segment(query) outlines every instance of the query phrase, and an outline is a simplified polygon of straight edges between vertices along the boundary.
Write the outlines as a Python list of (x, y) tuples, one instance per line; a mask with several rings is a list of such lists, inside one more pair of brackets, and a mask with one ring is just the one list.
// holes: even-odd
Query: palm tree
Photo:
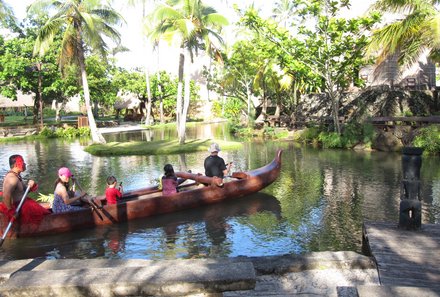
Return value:
[[(153, 40), (160, 40), (177, 41), (180, 48), (179, 58), (177, 100), (176, 113), (177, 131), (180, 145), (185, 142), (185, 135), (186, 119), (188, 111), (190, 98), (190, 65), (185, 66), (185, 61), (189, 60), (193, 62), (194, 56), (198, 54), (198, 50), (203, 50), (220, 58), (219, 50), (214, 44), (215, 40), (218, 42), (218, 46), (223, 44), (223, 40), (217, 32), (223, 26), (228, 24), (227, 19), (221, 15), (212, 7), (204, 5), (201, 0), (170, 0), (165, 4), (159, 5), (153, 13), (152, 18), (155, 25), (150, 34)], [(183, 81), (185, 78), (185, 85), (183, 89)]]
[(64, 30), (62, 44), (59, 57), (59, 64), (61, 71), (66, 66), (70, 64), (77, 64), (80, 70), (86, 108), (93, 142), (105, 143), (105, 140), (97, 128), (91, 106), (90, 94), (85, 66), (85, 45), (105, 59), (108, 50), (104, 37), (107, 37), (114, 41), (118, 44), (120, 40), (120, 35), (112, 26), (120, 23), (122, 19), (121, 15), (108, 5), (103, 4), (98, 0), (37, 0), (29, 7), (28, 12), (53, 14), (39, 31), (34, 48), (34, 53), (43, 56), (48, 49), (53, 40), (54, 35), (60, 30)]
[(13, 12), (12, 8), (3, 0), (0, 0), (0, 25), (2, 25), (6, 27), (9, 25), (15, 25), (16, 23), (16, 19)]
[(286, 28), (291, 22), (292, 16), (294, 15), (294, 11), (297, 5), (295, 1), (287, 0), (278, 0), (274, 5), (272, 12), (273, 13), (272, 17), (280, 23)]
[(409, 1), (395, 0), (378, 0), (372, 7), (373, 10), (401, 15), (404, 17), (393, 22), (374, 32), (370, 48), (371, 53), (380, 49), (380, 61), (393, 54), (397, 54), (400, 64), (409, 65), (417, 61), (421, 55), (427, 52), (433, 60), (440, 61), (440, 34), (438, 29), (438, 25), (440, 21), (439, 0), (413, 0)]
[[(151, 90), (150, 75), (148, 67), (148, 61), (149, 60), (145, 61), (145, 65), (144, 69), (145, 73), (146, 91), (147, 95), (146, 114), (145, 125), (149, 125), (150, 121), (152, 106), (152, 99)], [(146, 16), (146, 4), (149, 0), (129, 0), (128, 3), (129, 5), (134, 6), (139, 2), (142, 4), (142, 18), (144, 19)], [(145, 56), (148, 60), (149, 54), (148, 56), (147, 49), (148, 47), (146, 43), (146, 42), (145, 38), (143, 41), (143, 45), (145, 52)]]

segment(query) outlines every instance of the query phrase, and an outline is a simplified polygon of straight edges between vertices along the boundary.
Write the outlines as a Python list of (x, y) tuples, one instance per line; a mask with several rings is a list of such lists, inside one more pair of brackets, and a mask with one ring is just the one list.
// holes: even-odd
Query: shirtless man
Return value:
[[(38, 184), (33, 180), (28, 181), (27, 186), (23, 181), (21, 175), (26, 169), (26, 163), (21, 155), (13, 155), (9, 157), (10, 170), (5, 174), (3, 185), (3, 203), (6, 207), (6, 211), (11, 217), (22, 198), (28, 185), (31, 191), (38, 191)], [(22, 207), (21, 213), (23, 217), (21, 222), (29, 223), (35, 223), (41, 220), (42, 216), (50, 212), (44, 208), (32, 199), (26, 198), (26, 199)]]
[(37, 190), (37, 185), (34, 180), (29, 180), (27, 185), (22, 181), (21, 172), (24, 172), (26, 169), (26, 164), (22, 156), (18, 155), (13, 155), (9, 157), (9, 162), (11, 170), (6, 173), (3, 184), (3, 201), (8, 209), (8, 210), (12, 209), (14, 204), (17, 206), (22, 198), (27, 186), (33, 191)]

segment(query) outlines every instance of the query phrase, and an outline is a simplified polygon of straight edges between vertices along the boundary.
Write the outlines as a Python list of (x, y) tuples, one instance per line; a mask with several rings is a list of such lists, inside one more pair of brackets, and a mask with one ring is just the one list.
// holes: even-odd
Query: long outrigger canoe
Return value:
[[(260, 168), (245, 172), (234, 172), (230, 180), (223, 183), (218, 179), (195, 174), (180, 172), (175, 174), (179, 177), (195, 181), (189, 184), (179, 186), (179, 192), (165, 197), (157, 186), (137, 190), (125, 193), (118, 204), (112, 205), (105, 205), (100, 208), (91, 209), (87, 208), (83, 210), (63, 213), (46, 215), (39, 224), (20, 225), (19, 219), (9, 233), (7, 237), (27, 237), (53, 234), (102, 225), (115, 224), (125, 221), (159, 215), (216, 203), (245, 196), (259, 191), (271, 184), (277, 179), (280, 173), (282, 151), (278, 150), (276, 155), (272, 162)], [(0, 236), (5, 231), (8, 221), (6, 217), (0, 213)], [(97, 196), (96, 199), (102, 199), (102, 196)]]

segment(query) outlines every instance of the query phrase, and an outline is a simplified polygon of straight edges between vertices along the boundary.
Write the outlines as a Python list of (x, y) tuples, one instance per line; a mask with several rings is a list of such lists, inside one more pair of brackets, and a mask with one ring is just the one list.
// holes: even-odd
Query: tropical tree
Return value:
[(278, 0), (278, 1), (274, 3), (274, 8), (273, 6), (272, 13), (274, 14), (271, 16), (286, 28), (290, 25), (296, 6), (296, 2), (295, 1), (287, 0)]
[(16, 23), (17, 23), (15, 16), (12, 9), (11, 8), (4, 0), (0, 0), (0, 25), (4, 27), (16, 27)]
[(440, 12), (439, 7), (440, 1), (436, 0), (414, 0), (410, 1), (394, 0), (378, 0), (371, 8), (382, 13), (388, 13), (398, 14), (400, 18), (375, 31), (370, 46), (370, 51), (374, 52), (380, 51), (380, 60), (396, 53), (401, 64), (408, 65), (418, 61), (421, 55), (428, 53), (429, 57), (435, 61), (440, 62), (440, 34), (439, 30), (440, 16)]
[(17, 100), (17, 89), (26, 94), (35, 94), (33, 113), (33, 123), (37, 124), (38, 115), (40, 118), (40, 124), (43, 125), (43, 114), (42, 116), (43, 105), (49, 103), (56, 98), (61, 98), (65, 84), (56, 65), (56, 57), (53, 53), (56, 45), (60, 43), (60, 39), (58, 38), (49, 52), (44, 58), (38, 59), (32, 56), (33, 48), (38, 29), (41, 24), (40, 20), (34, 20), (30, 19), (25, 21), (26, 25), (23, 29), (19, 28), (21, 33), (6, 39), (0, 38), (0, 94), (14, 100)]
[[(148, 124), (150, 123), (150, 119), (152, 106), (152, 99), (151, 88), (150, 73), (148, 65), (148, 57), (150, 57), (147, 52), (148, 50), (147, 42), (146, 38), (143, 38), (143, 46), (145, 51), (145, 55), (146, 59), (144, 68), (145, 76), (145, 84), (147, 96), (146, 112), (146, 116), (145, 123)], [(142, 19), (145, 19), (146, 15), (146, 6), (147, 2), (152, 1), (152, 2), (155, 0), (128, 0), (128, 4), (134, 7), (137, 3), (141, 3), (142, 7)]]
[(353, 82), (357, 83), (357, 73), (360, 68), (369, 62), (364, 56), (368, 40), (367, 36), (372, 27), (378, 20), (378, 16), (374, 15), (349, 19), (339, 18), (338, 14), (340, 9), (349, 5), (349, 0), (316, 0), (298, 7), (296, 14), (310, 21), (297, 28), (294, 36), (291, 31), (279, 27), (276, 23), (264, 20), (251, 10), (246, 13), (242, 20), (245, 25), (265, 38), (269, 42), (261, 44), (276, 57), (286, 73), (290, 74), (297, 88), (305, 88), (304, 82), (313, 83), (308, 89), (324, 91), (327, 95), (334, 124), (335, 132), (341, 133), (339, 122), (339, 108), (340, 94)]
[(112, 7), (97, 0), (37, 0), (29, 7), (28, 12), (41, 13), (50, 15), (48, 21), (41, 27), (36, 40), (34, 50), (34, 55), (44, 56), (56, 33), (63, 29), (63, 38), (59, 56), (59, 66), (62, 71), (66, 65), (73, 64), (78, 64), (80, 72), (85, 102), (93, 142), (105, 143), (105, 140), (98, 130), (96, 124), (91, 105), (90, 93), (86, 70), (85, 59), (86, 45), (95, 53), (105, 59), (107, 51), (106, 37), (119, 43), (120, 39), (120, 35), (113, 27), (121, 22), (122, 18)]
[[(199, 50), (203, 50), (219, 58), (219, 46), (223, 44), (221, 36), (217, 33), (223, 26), (228, 24), (227, 19), (221, 15), (212, 7), (204, 5), (201, 0), (171, 0), (164, 4), (159, 5), (154, 12), (151, 17), (155, 25), (149, 36), (154, 40), (164, 39), (170, 42), (175, 41), (180, 48), (179, 59), (178, 78), (179, 80), (178, 85), (176, 113), (177, 131), (180, 145), (185, 142), (185, 130), (188, 111), (190, 100), (190, 65), (185, 66), (185, 62), (189, 60), (192, 63)], [(185, 87), (183, 87), (183, 81), (185, 78)]]

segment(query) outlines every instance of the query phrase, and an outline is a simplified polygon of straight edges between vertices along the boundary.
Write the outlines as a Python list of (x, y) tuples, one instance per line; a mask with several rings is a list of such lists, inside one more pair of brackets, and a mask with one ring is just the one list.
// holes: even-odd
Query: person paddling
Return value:
[(215, 176), (220, 178), (224, 178), (224, 177), (229, 171), (231, 167), (232, 163), (231, 161), (227, 166), (223, 158), (219, 157), (218, 154), (220, 152), (220, 148), (218, 144), (216, 143), (212, 143), (209, 149), (210, 155), (204, 160), (205, 175), (209, 177), (213, 177)]
[[(76, 196), (74, 192), (68, 190), (69, 188), (69, 182), (72, 175), (71, 171), (67, 167), (63, 167), (58, 170), (58, 177), (55, 182), (54, 199), (52, 207), (52, 211), (55, 213), (60, 213), (85, 209), (82, 206), (76, 206), (81, 203), (81, 198), (85, 197), (87, 194), (83, 192)], [(73, 204), (78, 204), (74, 206)]]
[[(3, 197), (3, 201), (0, 205), (0, 211), (6, 214), (10, 220), (14, 215), (15, 209), (17, 207), (24, 195), (26, 188), (29, 187), (31, 192), (34, 192), (38, 190), (38, 184), (32, 179), (28, 180), (27, 185), (23, 180), (21, 173), (27, 169), (27, 165), (21, 155), (16, 154), (10, 156), (9, 159), (10, 170), (5, 175), (3, 183), (3, 193), (0, 193)], [(21, 224), (37, 224), (42, 220), (44, 216), (50, 213), (50, 211), (43, 207), (31, 198), (26, 197), (23, 203), (19, 216)]]

